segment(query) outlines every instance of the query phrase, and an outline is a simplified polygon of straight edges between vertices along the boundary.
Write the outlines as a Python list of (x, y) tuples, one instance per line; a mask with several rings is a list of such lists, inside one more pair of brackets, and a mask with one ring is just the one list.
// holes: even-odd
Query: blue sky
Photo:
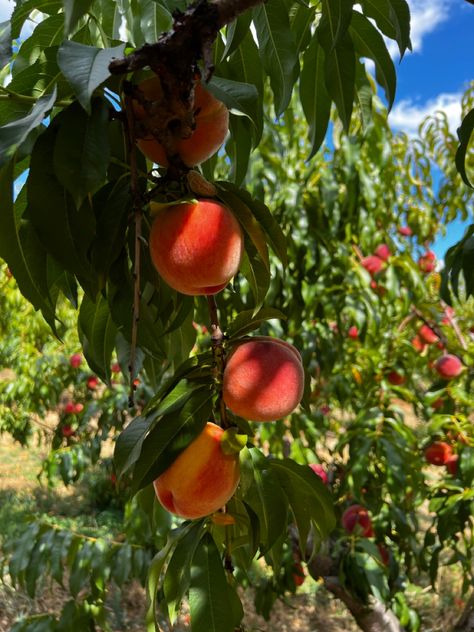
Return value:
[[(461, 110), (460, 105), (461, 97), (469, 81), (474, 80), (474, 6), (464, 0), (408, 0), (412, 16), (412, 33), (413, 53), (408, 52), (400, 64), (397, 63), (397, 97), (390, 116), (391, 125), (410, 134), (416, 134), (419, 123), (429, 114), (442, 110), (446, 112), (453, 134), (459, 125)], [(442, 258), (447, 248), (460, 239), (466, 225), (474, 220), (472, 214), (468, 223), (455, 222), (448, 227), (447, 235), (436, 240), (434, 249), (438, 257)], [(0, 21), (8, 19), (14, 6), (12, 0), (0, 0)], [(393, 58), (398, 62), (398, 51), (395, 44), (390, 47)]]
[[(407, 53), (401, 63), (397, 67), (397, 97), (389, 120), (393, 126), (410, 134), (415, 134), (418, 126), (425, 116), (439, 110), (446, 112), (453, 134), (461, 121), (461, 97), (469, 82), (474, 80), (474, 6), (462, 0), (409, 0), (412, 16), (412, 31), (413, 53)], [(473, 207), (468, 222), (456, 221), (448, 226), (446, 236), (439, 236), (432, 247), (439, 259), (443, 258), (446, 250), (461, 238), (467, 225), (474, 221)], [(398, 62), (398, 55), (393, 47), (392, 55)]]

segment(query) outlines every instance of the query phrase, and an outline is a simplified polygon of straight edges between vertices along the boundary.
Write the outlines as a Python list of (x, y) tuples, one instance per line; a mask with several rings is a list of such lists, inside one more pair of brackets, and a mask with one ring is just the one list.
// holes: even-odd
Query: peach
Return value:
[(427, 447), (425, 451), (425, 458), (430, 464), (439, 466), (444, 465), (448, 462), (452, 455), (452, 450), (451, 446), (447, 443), (442, 441), (436, 441)]
[(432, 251), (428, 250), (418, 258), (418, 265), (421, 271), (427, 273), (431, 272), (435, 269), (435, 265), (436, 256)]
[(413, 233), (412, 229), (408, 226), (403, 226), (398, 229), (399, 234), (400, 234), (403, 236), (411, 236)]
[(208, 422), (201, 433), (189, 444), (165, 472), (158, 477), (153, 483), (157, 497), (163, 507), (170, 512), (187, 519), (195, 519), (206, 516), (216, 511), (226, 504), (235, 492), (240, 479), (239, 454), (225, 454), (222, 448), (222, 442), (224, 430), (215, 424)]
[(438, 341), (439, 339), (437, 335), (428, 325), (424, 324), (419, 330), (418, 333), (419, 337), (427, 344), (432, 344)]
[(380, 244), (376, 249), (374, 253), (374, 255), (375, 255), (384, 261), (386, 261), (390, 258), (391, 254), (391, 252), (387, 244)]
[(387, 375), (387, 379), (390, 384), (395, 385), (402, 385), (405, 381), (405, 377), (396, 371), (392, 369)]
[(326, 472), (322, 465), (318, 463), (311, 463), (313, 464), (309, 464), (309, 466), (316, 475), (320, 477), (323, 483), (326, 484), (328, 483), (328, 477)]
[(458, 466), (459, 455), (457, 454), (452, 454), (446, 461), (445, 463), (448, 473), (454, 476), (457, 474)]
[(415, 350), (421, 353), (425, 348), (426, 346), (425, 344), (418, 335), (415, 335), (411, 342), (412, 345)]
[(344, 529), (349, 533), (355, 533), (356, 535), (360, 535), (364, 537), (372, 537), (374, 534), (371, 519), (367, 509), (361, 505), (355, 504), (346, 509), (343, 514), (341, 520)]
[(203, 199), (195, 203), (189, 202), (169, 207), (162, 208), (158, 211), (150, 232), (149, 243), (151, 258), (156, 268), (164, 280), (175, 290), (188, 295), (210, 295), (221, 291), (229, 282), (239, 269), (243, 247), (243, 237), (240, 225), (230, 210), (218, 201)]
[(434, 368), (443, 379), (451, 379), (456, 377), (460, 375), (463, 369), (463, 366), (460, 359), (456, 356), (451, 354), (447, 354), (440, 357), (435, 363)]
[(355, 326), (351, 326), (348, 331), (348, 337), (354, 340), (358, 339), (359, 333), (358, 328)]
[(383, 260), (380, 257), (373, 255), (365, 257), (361, 260), (362, 266), (368, 271), (371, 276), (373, 276), (381, 271), (385, 265)]
[[(216, 153), (223, 143), (228, 132), (229, 120), (229, 112), (225, 105), (204, 88), (201, 84), (197, 83), (195, 88), (194, 107), (195, 129), (188, 138), (178, 138), (176, 142), (176, 148), (181, 159), (188, 167), (192, 167), (203, 162)], [(138, 139), (137, 144), (139, 148), (145, 156), (154, 162), (166, 167), (169, 165), (164, 147), (150, 133), (149, 137)], [(159, 77), (155, 76), (140, 83), (138, 87), (147, 100), (160, 103), (163, 99), (163, 94)], [(134, 111), (137, 119), (144, 122), (151, 132), (153, 128), (153, 116), (148, 116), (141, 105), (135, 104)]]
[(304, 372), (300, 354), (294, 346), (282, 340), (264, 336), (241, 342), (229, 355), (224, 371), (223, 380), (223, 399), (228, 408), (235, 414), (252, 421), (273, 421), (289, 414), (296, 408), (302, 398), (304, 386)]

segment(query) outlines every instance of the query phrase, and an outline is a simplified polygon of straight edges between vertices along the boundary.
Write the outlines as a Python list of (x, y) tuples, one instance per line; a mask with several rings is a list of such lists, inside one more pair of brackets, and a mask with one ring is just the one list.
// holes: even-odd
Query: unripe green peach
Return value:
[(235, 414), (252, 421), (274, 421), (291, 413), (297, 406), (301, 400), (304, 388), (304, 372), (300, 354), (296, 348), (283, 340), (262, 336), (240, 343), (229, 356), (224, 370), (223, 381), (223, 399), (227, 407)]

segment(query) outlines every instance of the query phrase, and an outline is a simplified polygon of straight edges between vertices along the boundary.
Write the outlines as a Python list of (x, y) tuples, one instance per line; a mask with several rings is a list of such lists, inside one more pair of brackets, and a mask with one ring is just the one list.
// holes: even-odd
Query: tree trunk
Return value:
[(380, 601), (373, 599), (366, 605), (355, 598), (342, 587), (337, 577), (328, 576), (324, 578), (325, 587), (336, 597), (342, 601), (350, 611), (359, 627), (365, 632), (404, 632), (404, 630), (395, 614)]

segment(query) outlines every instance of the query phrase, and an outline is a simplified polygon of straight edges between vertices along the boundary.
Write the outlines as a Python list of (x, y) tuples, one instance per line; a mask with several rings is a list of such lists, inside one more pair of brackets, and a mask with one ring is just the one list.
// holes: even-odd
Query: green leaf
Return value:
[[(64, 40), (64, 18), (63, 14), (51, 16), (40, 22), (31, 35), (31, 36), (22, 42), (19, 50), (13, 62), (12, 70), (12, 74), (14, 78), (22, 71), (32, 66), (46, 49), (53, 47), (57, 47)], [(19, 91), (18, 88), (11, 88)]]
[(88, 13), (93, 0), (63, 0), (64, 10), (64, 31), (66, 36), (69, 36), (76, 26), (78, 21), (86, 14)]
[(259, 117), (258, 110), (258, 92), (255, 86), (251, 84), (235, 81), (214, 75), (212, 79), (206, 86), (213, 95), (225, 104), (231, 112), (245, 115), (257, 126)]
[(318, 476), (306, 465), (300, 465), (289, 459), (278, 460), (271, 458), (269, 466), (279, 481), (279, 486), (284, 492), (287, 497), (299, 531), (301, 549), (304, 554), (309, 531), (311, 526), (315, 527), (318, 537), (315, 532), (315, 546), (319, 544), (321, 540), (327, 537), (336, 525), (332, 499), (326, 487)]
[(253, 9), (253, 18), (259, 43), (259, 51), (266, 72), (270, 78), (270, 82), (275, 100), (274, 104), (276, 116), (280, 116), (287, 107), (289, 103), (294, 85), (299, 73), (298, 57), (294, 35), (291, 30), (287, 8), (283, 0), (273, 0), (269, 3)]
[(115, 344), (117, 328), (112, 319), (107, 301), (100, 293), (94, 303), (86, 294), (83, 298), (80, 309), (78, 323), (79, 332), (85, 356), (88, 363), (91, 368), (104, 382), (110, 382), (110, 370), (112, 354)]
[(189, 587), (191, 579), (191, 565), (197, 547), (203, 534), (203, 521), (193, 523), (191, 527), (178, 542), (169, 561), (163, 583), (164, 596), (168, 607), (168, 614), (173, 625), (179, 612), (181, 602)]
[(48, 323), (54, 328), (54, 308), (49, 296), (47, 277), (47, 263), (46, 254), (29, 222), (22, 221), (22, 211), (25, 205), (25, 194), (24, 189), (14, 204), (14, 164), (12, 160), (0, 170), (0, 198), (2, 202), (2, 211), (0, 215), (0, 257), (7, 262), (18, 284), (20, 291), (33, 305), (36, 309), (40, 309)]
[(105, 100), (94, 99), (89, 117), (82, 107), (76, 102), (64, 110), (54, 146), (53, 161), (55, 172), (59, 181), (71, 195), (78, 210), (88, 195), (92, 195), (106, 179), (109, 160), (108, 127), (109, 105)]
[(353, 104), (355, 80), (355, 55), (352, 41), (347, 31), (350, 22), (352, 3), (345, 0), (338, 0), (334, 3), (326, 1), (323, 5), (323, 15), (317, 30), (319, 41), (325, 52), (325, 69), (326, 87), (337, 108), (340, 117), (345, 129), (349, 128)]
[(102, 49), (77, 43), (73, 41), (65, 41), (60, 47), (58, 53), (58, 64), (64, 75), (72, 87), (80, 103), (87, 113), (91, 114), (91, 100), (93, 92), (111, 75), (107, 67), (113, 59), (123, 56), (125, 43), (113, 48)]
[(147, 632), (160, 632), (156, 619), (157, 611), (157, 595), (160, 585), (160, 580), (162, 572), (169, 555), (176, 543), (192, 526), (188, 523), (170, 532), (165, 546), (156, 554), (151, 563), (149, 569), (146, 584), (147, 604), (147, 608), (145, 620)]
[(410, 9), (407, 0), (388, 0), (390, 7), (390, 14), (393, 24), (394, 22), (396, 33), (396, 40), (399, 47), (401, 57), (402, 59), (407, 49), (411, 51), (412, 50), (412, 46), (410, 38)]
[(0, 23), (0, 71), (10, 60), (12, 55), (11, 34), (11, 25), (10, 21), (5, 21)]
[(217, 183), (219, 196), (228, 206), (241, 224), (249, 238), (250, 238), (267, 269), (269, 269), (269, 259), (268, 250), (264, 234), (259, 224), (251, 210), (247, 205), (237, 194), (236, 190), (231, 190), (226, 185), (224, 189), (223, 183)]
[(254, 310), (247, 310), (238, 314), (237, 316), (226, 329), (226, 333), (230, 339), (239, 338), (253, 330), (256, 329), (264, 322), (271, 319), (286, 320), (285, 314), (273, 308), (266, 307), (262, 307), (255, 315)]
[(194, 391), (181, 409), (161, 418), (153, 429), (146, 437), (143, 442), (139, 460), (135, 463), (132, 486), (135, 491), (152, 482), (170, 466), (179, 455), (202, 431), (210, 417), (212, 406), (212, 393), (208, 387), (203, 387)]
[(441, 273), (441, 279), (442, 279), (440, 291), (441, 296), (447, 303), (451, 304), (450, 285), (455, 295), (459, 298), (459, 283), (461, 272), (463, 273), (465, 284), (466, 298), (474, 294), (474, 223), (466, 229), (465, 234), (461, 240), (447, 251), (444, 258), (445, 265)]
[(300, 3), (296, 8), (295, 15), (291, 18), (291, 28), (295, 35), (296, 47), (299, 55), (307, 48), (311, 41), (311, 31), (315, 18), (315, 8), (307, 6), (306, 4)]
[(27, 186), (28, 207), (27, 216), (31, 221), (41, 242), (49, 254), (55, 258), (66, 269), (77, 276), (80, 283), (94, 297), (97, 291), (97, 278), (93, 273), (89, 258), (89, 249), (94, 237), (95, 219), (89, 200), (86, 200), (79, 211), (75, 207), (71, 198), (57, 180), (53, 164), (53, 151), (58, 126), (62, 116), (61, 112), (52, 122), (45, 132), (39, 136), (33, 149)]
[(270, 275), (268, 267), (261, 259), (256, 249), (250, 241), (246, 238), (244, 252), (242, 257), (240, 269), (241, 274), (246, 278), (251, 288), (254, 299), (254, 313), (258, 312), (262, 306), (269, 288), (270, 282)]
[(235, 185), (240, 185), (246, 177), (252, 148), (252, 132), (250, 122), (242, 117), (231, 116), (229, 126), (231, 134), (226, 144), (226, 152), (229, 156), (231, 160), (231, 169), (229, 174), (229, 178)]
[(241, 454), (241, 464), (243, 470), (251, 470), (253, 474), (253, 482), (245, 494), (243, 500), (255, 513), (258, 517), (260, 525), (260, 545), (263, 552), (270, 550), (287, 528), (287, 503), (278, 479), (270, 468), (269, 462), (258, 449), (253, 448), (248, 451), (244, 450)]
[(63, 5), (62, 0), (27, 0), (21, 3), (17, 3), (11, 19), (11, 35), (13, 39), (17, 39), (20, 35), (23, 24), (34, 10), (40, 11), (48, 15), (53, 15), (58, 13), (62, 9)]
[(250, 11), (246, 11), (235, 20), (228, 25), (226, 31), (226, 43), (225, 48), (222, 54), (222, 60), (231, 55), (240, 45), (249, 31), (252, 18), (252, 15)]
[(469, 187), (474, 188), (474, 184), (472, 184), (466, 172), (466, 156), (472, 134), (474, 130), (474, 107), (464, 118), (460, 126), (457, 130), (458, 139), (460, 144), (456, 152), (455, 161), (456, 167), (464, 182)]
[(383, 39), (381, 35), (367, 18), (355, 10), (352, 15), (352, 19), (349, 31), (352, 37), (355, 48), (358, 53), (373, 60), (375, 64), (377, 81), (384, 89), (386, 97), (388, 102), (389, 110), (393, 104), (396, 88), (396, 75), (394, 66)]
[(331, 99), (326, 87), (325, 76), (325, 52), (319, 43), (317, 33), (314, 34), (310, 45), (303, 55), (303, 66), (300, 81), (300, 98), (306, 120), (309, 126), (309, 137), (311, 148), (310, 159), (316, 153), (324, 140), (328, 128), (331, 106)]
[(191, 571), (191, 580), (189, 592), (189, 599), (191, 618), (191, 626), (192, 632), (233, 632), (238, 627), (243, 616), (242, 607), (238, 608), (235, 603), (236, 595), (235, 591), (229, 584), (226, 577), (219, 551), (211, 536), (207, 533), (198, 546), (193, 559)]
[(27, 115), (17, 120), (8, 123), (0, 128), (0, 167), (6, 164), (12, 157), (16, 149), (27, 137), (30, 132), (40, 125), (43, 120), (52, 108), (56, 99), (56, 88), (54, 88), (51, 94), (39, 98)]

